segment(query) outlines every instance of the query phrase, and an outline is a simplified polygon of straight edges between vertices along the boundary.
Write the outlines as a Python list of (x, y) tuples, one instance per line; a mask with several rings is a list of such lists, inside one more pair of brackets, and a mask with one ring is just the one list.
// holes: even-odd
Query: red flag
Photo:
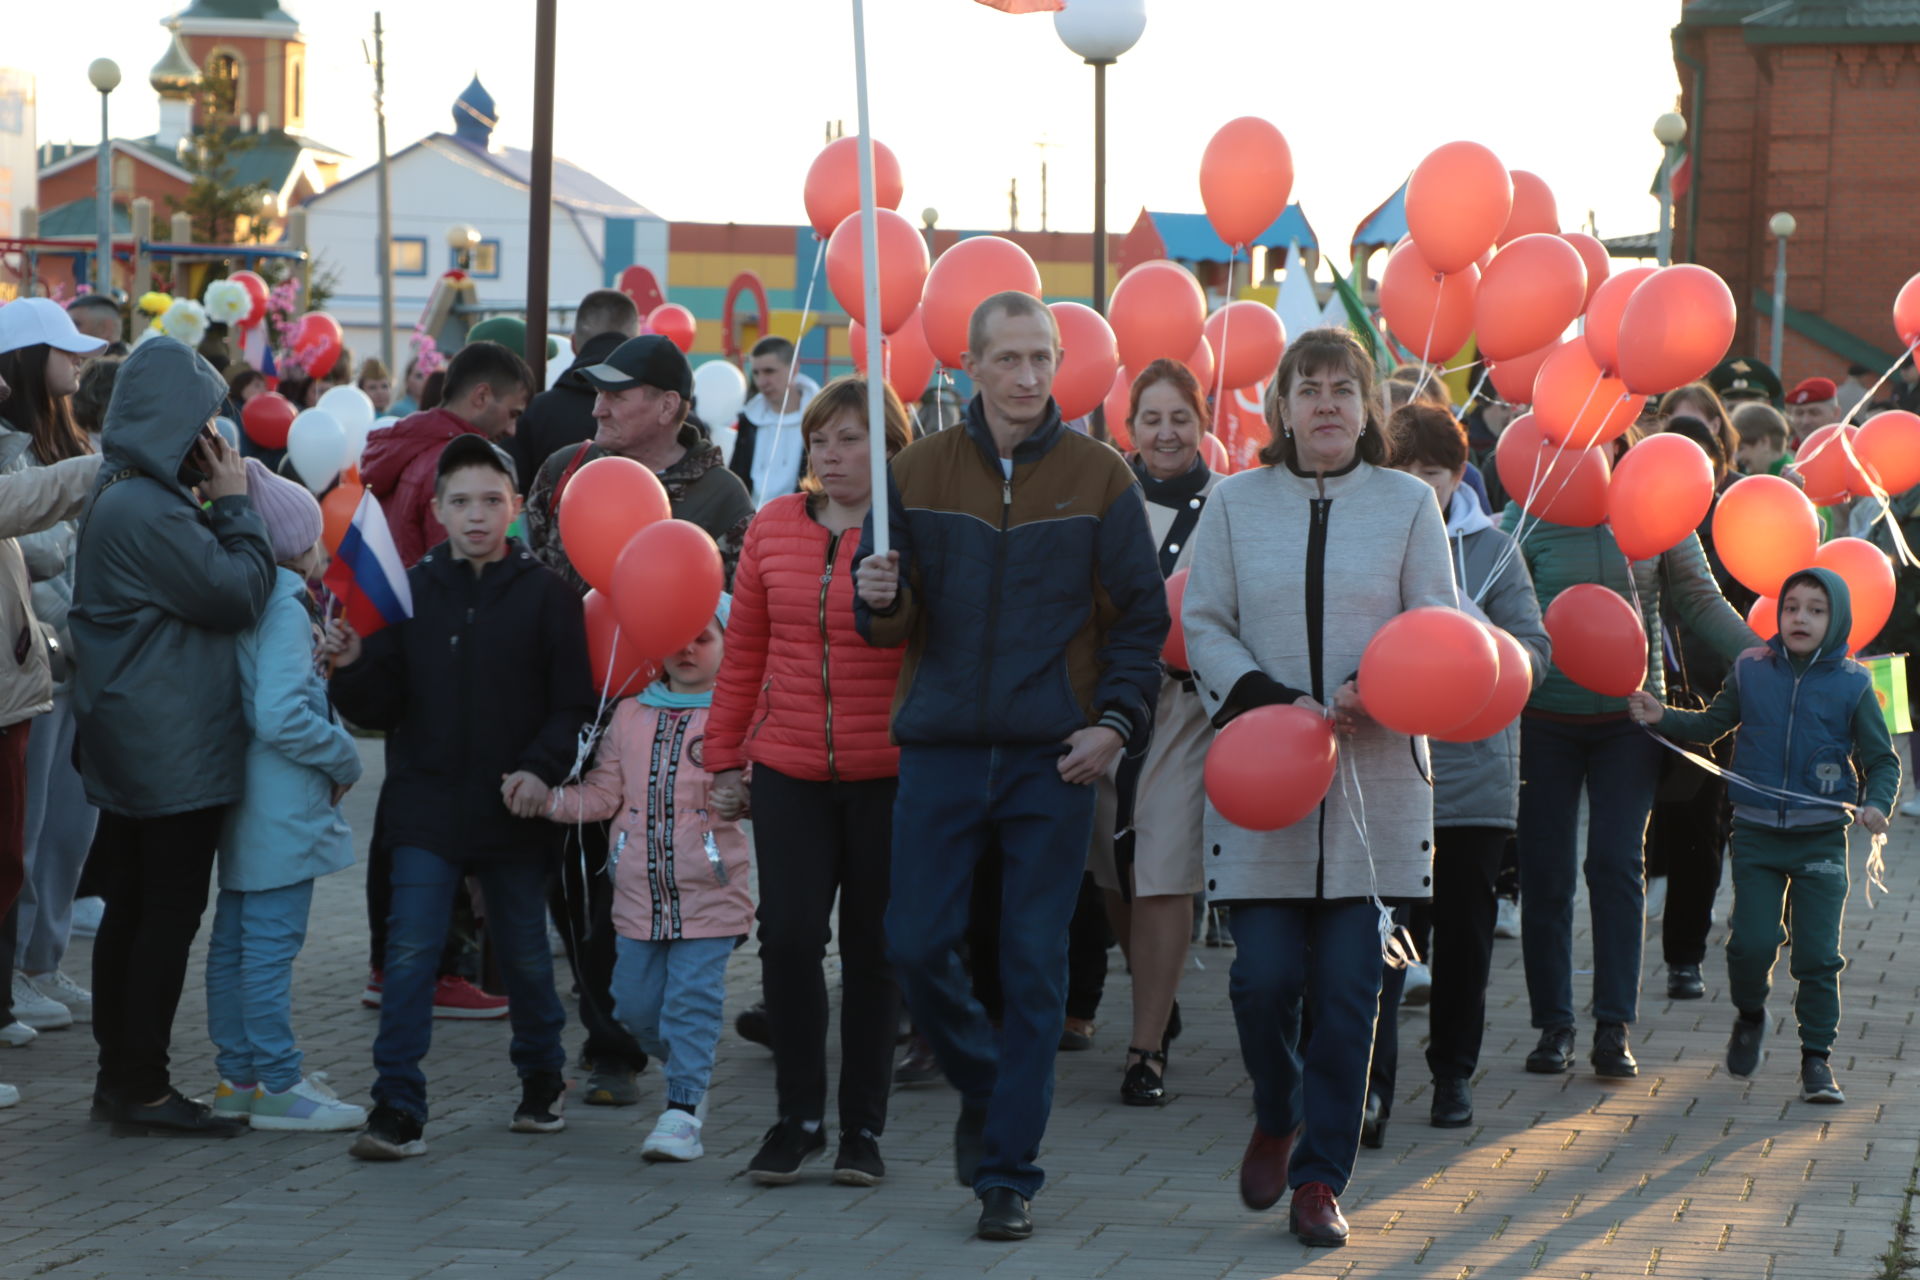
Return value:
[(1007, 13), (1022, 14), (1041, 12), (1058, 12), (1065, 8), (1064, 0), (977, 0), (977, 2)]

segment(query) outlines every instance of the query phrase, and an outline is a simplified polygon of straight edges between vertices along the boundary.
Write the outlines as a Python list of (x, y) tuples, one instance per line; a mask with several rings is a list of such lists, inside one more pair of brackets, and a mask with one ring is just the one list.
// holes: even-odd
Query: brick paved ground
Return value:
[[(1128, 991), (1116, 963), (1096, 1052), (1062, 1055), (1036, 1237), (1018, 1246), (972, 1240), (975, 1201), (951, 1181), (953, 1095), (940, 1086), (897, 1093), (885, 1147), (891, 1178), (873, 1190), (831, 1186), (823, 1168), (796, 1187), (756, 1189), (741, 1174), (771, 1116), (771, 1059), (729, 1032), (722, 1046), (704, 1161), (688, 1167), (646, 1166), (636, 1156), (657, 1102), (658, 1074), (645, 1075), (648, 1106), (620, 1111), (574, 1106), (561, 1136), (514, 1136), (505, 1129), (516, 1096), (502, 1024), (438, 1024), (429, 1068), (436, 1110), (427, 1158), (384, 1167), (348, 1159), (346, 1137), (258, 1134), (219, 1144), (114, 1139), (85, 1121), (92, 1043), (84, 1029), (44, 1034), (29, 1050), (0, 1051), (0, 1077), (23, 1088), (23, 1104), (0, 1114), (0, 1277), (433, 1277), (1029, 1276), (1169, 1280), (1309, 1276), (1849, 1278), (1877, 1276), (1920, 1148), (1913, 1023), (1920, 965), (1909, 942), (1920, 872), (1896, 855), (1892, 898), (1867, 912), (1855, 887), (1848, 940), (1847, 1002), (1836, 1063), (1852, 1101), (1824, 1110), (1797, 1102), (1790, 1061), (1779, 1056), (1749, 1085), (1730, 1080), (1718, 1063), (1731, 1015), (1712, 967), (1707, 1002), (1667, 1003), (1657, 944), (1649, 946), (1636, 1083), (1526, 1076), (1518, 1067), (1530, 1043), (1517, 942), (1499, 943), (1476, 1129), (1443, 1133), (1425, 1126), (1424, 1011), (1405, 1022), (1401, 1097), (1385, 1150), (1363, 1152), (1344, 1203), (1355, 1233), (1348, 1249), (1310, 1254), (1285, 1235), (1284, 1208), (1253, 1216), (1236, 1199), (1235, 1166), (1251, 1120), (1225, 989), (1227, 952), (1199, 949), (1182, 995), (1187, 1027), (1168, 1076), (1180, 1097), (1162, 1112), (1122, 1108), (1115, 1097)], [(312, 1069), (329, 1070), (344, 1095), (364, 1101), (374, 1014), (356, 1003), (365, 963), (358, 872), (322, 881), (311, 939), (297, 974), (297, 1020)], [(213, 1084), (195, 968), (174, 1040), (181, 1085), (203, 1091)], [(731, 967), (729, 1013), (758, 986), (750, 948)], [(372, 787), (353, 795), (364, 832)], [(70, 968), (84, 982), (89, 968), (82, 943)]]

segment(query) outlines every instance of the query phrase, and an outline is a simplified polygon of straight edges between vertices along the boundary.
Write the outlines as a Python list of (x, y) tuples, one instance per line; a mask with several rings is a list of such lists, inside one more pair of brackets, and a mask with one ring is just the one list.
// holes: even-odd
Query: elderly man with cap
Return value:
[[(755, 506), (743, 482), (726, 467), (721, 451), (688, 422), (693, 374), (684, 354), (665, 336), (645, 335), (625, 340), (600, 362), (577, 369), (580, 377), (595, 390), (592, 412), (596, 427), (592, 440), (559, 448), (539, 467), (524, 510), (528, 541), (534, 555), (583, 594), (589, 589), (566, 555), (557, 513), (568, 485), (586, 463), (607, 455), (627, 457), (654, 471), (667, 491), (672, 517), (700, 526), (718, 543), (729, 587)], [(562, 859), (564, 883), (557, 883), (553, 905), (565, 923), (562, 933), (580, 996), (580, 1016), (588, 1035), (582, 1056), (589, 1073), (585, 1100), (589, 1105), (626, 1106), (640, 1102), (635, 1077), (648, 1060), (633, 1037), (614, 1017), (611, 984), (615, 956), (611, 916), (612, 884), (606, 873), (607, 837), (602, 824), (586, 824), (578, 830), (583, 856)], [(578, 880), (583, 865), (589, 873), (583, 886)]]
[(1810, 377), (1799, 382), (1785, 397), (1787, 415), (1795, 438), (1803, 441), (1820, 427), (1837, 422), (1841, 416), (1837, 398), (1836, 384), (1832, 379), (1824, 377)]

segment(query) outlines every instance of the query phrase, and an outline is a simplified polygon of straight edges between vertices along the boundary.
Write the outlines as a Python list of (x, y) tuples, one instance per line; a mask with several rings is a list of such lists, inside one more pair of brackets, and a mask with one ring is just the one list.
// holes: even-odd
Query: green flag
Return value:
[(1871, 656), (1860, 659), (1872, 677), (1874, 690), (1890, 734), (1895, 735), (1912, 732), (1904, 654)]
[(1349, 282), (1332, 264), (1327, 263), (1335, 288), (1347, 313), (1350, 328), (1370, 350), (1380, 373), (1390, 373), (1394, 366), (1394, 360), (1358, 293)]

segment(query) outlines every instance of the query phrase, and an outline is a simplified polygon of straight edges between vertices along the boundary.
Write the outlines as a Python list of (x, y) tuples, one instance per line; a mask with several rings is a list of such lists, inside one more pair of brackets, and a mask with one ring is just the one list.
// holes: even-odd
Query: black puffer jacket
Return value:
[(542, 465), (556, 450), (592, 439), (598, 427), (592, 415), (597, 390), (583, 378), (581, 371), (605, 361), (627, 338), (616, 332), (597, 335), (586, 342), (553, 387), (534, 396), (519, 418), (512, 436), (505, 443), (515, 461), (518, 480), (523, 494), (531, 491), (533, 480)]

